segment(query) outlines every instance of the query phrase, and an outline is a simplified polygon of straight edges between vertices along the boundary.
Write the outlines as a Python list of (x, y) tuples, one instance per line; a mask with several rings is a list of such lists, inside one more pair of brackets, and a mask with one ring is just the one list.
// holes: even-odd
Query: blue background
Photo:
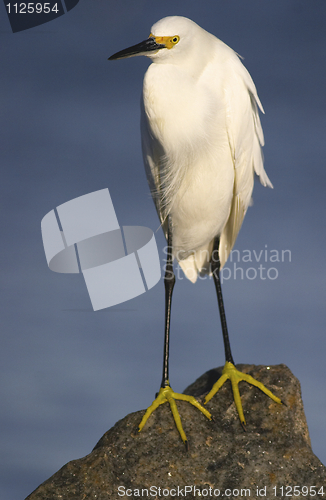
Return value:
[[(123, 61), (107, 62), (108, 56), (148, 37), (152, 24), (166, 15), (185, 15), (216, 35), (241, 55), (254, 80), (267, 115), (261, 117), (267, 145), (264, 149), (266, 171), (274, 185), (274, 191), (255, 183), (254, 206), (249, 209), (235, 247), (240, 251), (291, 250), (291, 262), (260, 262), (278, 270), (278, 279), (240, 279), (240, 274), (224, 282), (223, 289), (234, 357), (237, 363), (273, 364), (286, 363), (300, 380), (313, 450), (326, 463), (325, 412), (325, 155), (326, 2), (319, 0), (269, 0), (141, 1), (81, 0), (73, 10), (55, 21), (13, 35), (3, 4), (0, 8), (1, 86), (1, 261), (0, 431), (1, 435), (0, 497), (9, 500), (22, 499), (66, 462), (87, 455), (103, 433), (126, 414), (149, 406), (161, 381), (164, 311), (164, 289), (162, 281), (146, 294), (115, 307), (93, 313), (82, 275), (63, 275), (48, 271), (39, 228), (42, 217), (55, 207), (78, 196), (109, 187), (120, 225), (148, 226), (155, 231), (164, 266), (164, 240), (143, 171), (139, 126), (142, 79), (150, 60), (140, 57)], [(175, 289), (172, 318), (171, 363), (170, 372), (173, 389), (180, 392), (206, 370), (225, 363), (214, 285), (208, 278), (193, 285), (180, 274)], [(256, 261), (236, 265), (258, 269)]]

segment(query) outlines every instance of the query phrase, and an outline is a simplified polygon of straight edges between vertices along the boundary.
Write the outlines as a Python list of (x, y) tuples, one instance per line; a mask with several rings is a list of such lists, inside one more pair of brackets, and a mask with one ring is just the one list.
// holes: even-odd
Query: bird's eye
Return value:
[(176, 35), (171, 37), (166, 37), (156, 38), (156, 40), (162, 40), (163, 43), (167, 49), (171, 49), (179, 42), (180, 38), (180, 37)]
[(179, 42), (180, 38), (179, 36), (175, 36), (171, 39), (171, 43), (175, 44)]

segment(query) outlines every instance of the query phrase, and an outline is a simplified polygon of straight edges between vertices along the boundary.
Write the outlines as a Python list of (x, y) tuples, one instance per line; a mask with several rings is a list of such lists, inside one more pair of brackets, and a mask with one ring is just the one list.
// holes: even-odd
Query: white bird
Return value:
[(219, 274), (234, 244), (250, 202), (256, 173), (264, 186), (273, 187), (264, 169), (261, 149), (264, 139), (258, 111), (258, 107), (263, 111), (253, 80), (235, 52), (231, 48), (187, 18), (175, 16), (162, 19), (152, 26), (148, 40), (112, 55), (109, 60), (142, 55), (148, 56), (152, 61), (144, 77), (141, 128), (144, 163), (151, 191), (167, 240), (169, 250), (165, 274), (166, 302), (165, 343), (163, 377), (159, 394), (144, 416), (139, 431), (143, 428), (150, 414), (162, 403), (169, 401), (182, 440), (187, 444), (187, 439), (182, 427), (174, 399), (187, 400), (196, 406), (210, 419), (210, 414), (194, 398), (174, 393), (170, 387), (168, 371), (170, 317), (172, 290), (174, 285), (173, 258), (177, 259), (187, 278), (195, 283), (198, 273), (212, 273), (217, 291), (225, 349), (226, 361), (222, 376), (214, 385), (205, 402), (209, 401), (227, 379), (231, 380), (234, 397), (241, 423), (245, 423), (238, 387), (239, 380), (244, 380), (260, 388), (277, 403), (282, 402), (260, 383), (251, 377), (236, 370), (231, 352), (223, 303)]

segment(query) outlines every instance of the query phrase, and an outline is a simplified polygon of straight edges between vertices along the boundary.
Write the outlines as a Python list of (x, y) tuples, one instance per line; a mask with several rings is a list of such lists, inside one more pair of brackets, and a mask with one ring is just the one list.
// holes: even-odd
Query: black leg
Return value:
[(225, 351), (225, 357), (227, 362), (234, 364), (230, 344), (228, 332), (225, 312), (222, 293), (220, 278), (220, 269), (219, 246), (219, 237), (215, 237), (214, 244), (211, 261), (211, 268), (216, 289), (218, 303), (220, 315), (222, 331)]
[(211, 268), (216, 289), (220, 315), (225, 351), (226, 362), (220, 378), (215, 383), (210, 391), (205, 398), (205, 403), (209, 402), (212, 398), (223, 385), (226, 380), (230, 380), (232, 388), (234, 400), (241, 424), (245, 431), (245, 419), (238, 385), (240, 381), (245, 381), (261, 390), (274, 401), (281, 404), (283, 402), (272, 393), (261, 383), (248, 374), (238, 371), (234, 365), (228, 333), (225, 313), (222, 295), (220, 276), (219, 239), (217, 236), (214, 241), (214, 246), (211, 261)]
[(165, 331), (164, 348), (163, 369), (163, 373), (161, 387), (163, 388), (169, 386), (169, 349), (170, 327), (171, 312), (172, 294), (175, 282), (175, 277), (173, 269), (172, 244), (172, 225), (171, 216), (168, 216), (168, 232), (167, 243), (168, 247), (167, 256), (166, 268), (164, 280), (165, 290)]
[(161, 387), (152, 404), (147, 409), (139, 425), (139, 431), (141, 431), (152, 413), (163, 403), (169, 403), (176, 426), (180, 434), (182, 440), (185, 444), (188, 451), (187, 438), (182, 426), (176, 403), (177, 400), (185, 401), (191, 404), (201, 411), (208, 419), (212, 419), (210, 412), (203, 407), (193, 396), (188, 396), (183, 394), (175, 393), (172, 389), (169, 382), (169, 346), (170, 328), (171, 310), (172, 294), (175, 282), (175, 277), (173, 269), (172, 244), (172, 224), (171, 217), (168, 216), (167, 224), (168, 222), (167, 243), (168, 247), (166, 267), (164, 280), (165, 288), (165, 329), (164, 348), (163, 373)]

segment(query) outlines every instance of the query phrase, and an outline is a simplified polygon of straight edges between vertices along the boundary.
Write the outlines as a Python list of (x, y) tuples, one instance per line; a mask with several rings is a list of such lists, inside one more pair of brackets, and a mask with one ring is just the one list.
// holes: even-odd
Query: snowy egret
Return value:
[(187, 400), (211, 419), (210, 413), (192, 397), (174, 393), (170, 386), (168, 372), (171, 301), (174, 284), (173, 259), (177, 259), (187, 278), (195, 282), (199, 273), (212, 273), (216, 289), (225, 350), (226, 362), (221, 376), (206, 397), (205, 404), (209, 401), (227, 379), (231, 381), (234, 399), (240, 420), (244, 427), (245, 421), (238, 386), (242, 379), (259, 388), (277, 403), (282, 402), (260, 382), (236, 369), (231, 351), (220, 282), (220, 272), (234, 244), (250, 202), (256, 173), (264, 186), (273, 187), (264, 169), (261, 148), (265, 144), (257, 107), (263, 111), (255, 86), (249, 73), (231, 48), (187, 18), (175, 16), (163, 18), (153, 25), (148, 39), (111, 56), (110, 60), (142, 55), (148, 56), (152, 61), (144, 77), (141, 128), (144, 163), (152, 195), (167, 239), (168, 251), (164, 282), (166, 293), (164, 361), (161, 388), (155, 400), (147, 410), (139, 426), (141, 431), (152, 412), (162, 403), (169, 402), (181, 438), (187, 444), (187, 438), (182, 427), (175, 400)]

